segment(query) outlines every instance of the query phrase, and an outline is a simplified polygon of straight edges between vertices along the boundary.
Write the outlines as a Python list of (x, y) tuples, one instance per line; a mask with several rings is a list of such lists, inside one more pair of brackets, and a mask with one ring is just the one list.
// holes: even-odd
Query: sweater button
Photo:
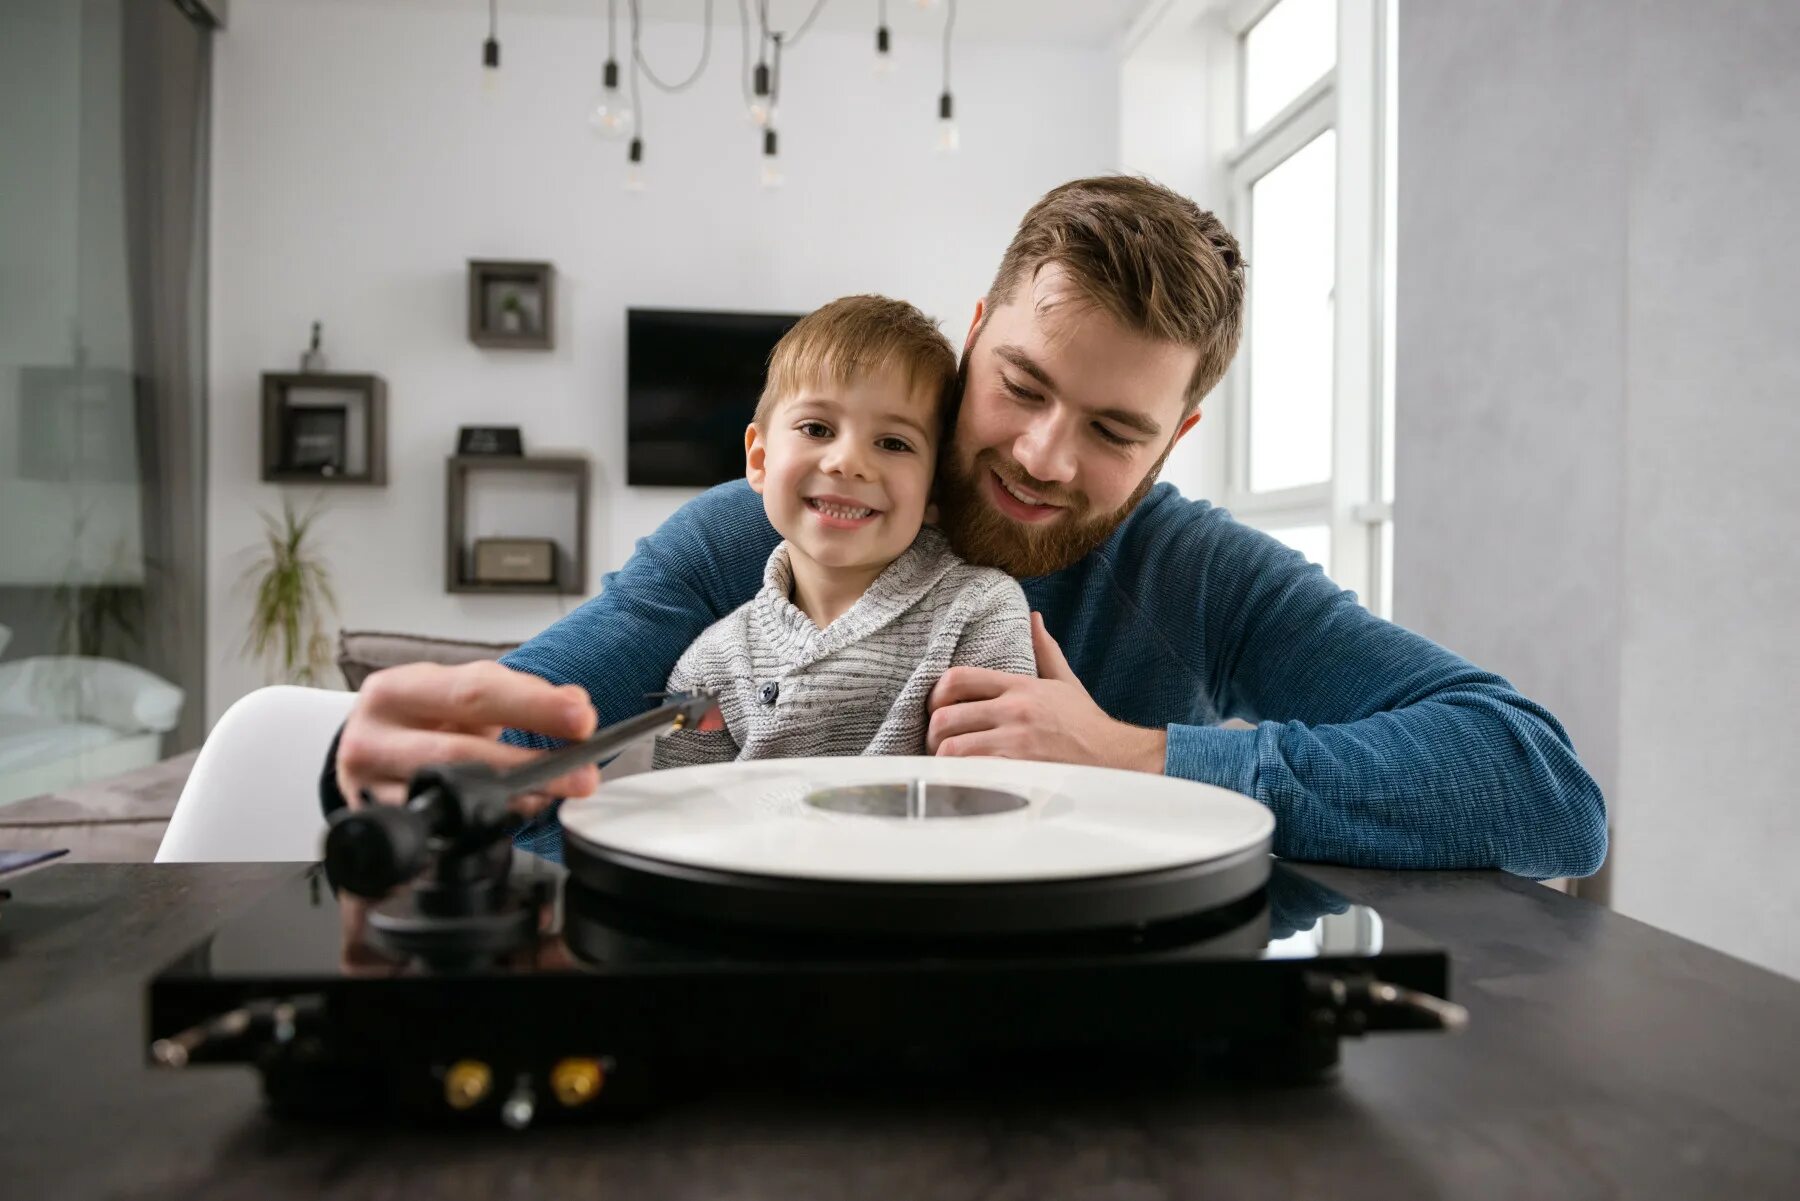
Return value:
[(773, 705), (777, 700), (779, 693), (779, 684), (774, 681), (764, 682), (760, 689), (759, 694), (761, 702), (765, 705)]

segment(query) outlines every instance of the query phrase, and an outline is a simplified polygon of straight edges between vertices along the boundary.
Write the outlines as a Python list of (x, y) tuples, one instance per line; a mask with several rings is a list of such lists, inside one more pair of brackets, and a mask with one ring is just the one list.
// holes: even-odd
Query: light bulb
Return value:
[(776, 129), (768, 128), (763, 133), (763, 152), (760, 183), (766, 189), (780, 188), (785, 181), (778, 158), (778, 135)]
[(499, 90), (500, 45), (495, 37), (489, 37), (483, 43), (483, 70), (482, 79), (484, 94), (493, 95)]
[(885, 25), (877, 28), (876, 47), (876, 54), (874, 62), (875, 75), (884, 77), (892, 74), (894, 69), (891, 51), (889, 31)]
[(643, 161), (643, 147), (641, 138), (633, 137), (628, 152), (628, 164), (625, 182), (626, 191), (641, 192), (646, 190), (646, 179)]
[(590, 129), (596, 136), (608, 140), (617, 140), (625, 137), (630, 131), (632, 123), (632, 112), (616, 93), (604, 92), (590, 114), (589, 121)]
[(936, 143), (936, 151), (940, 154), (951, 154), (957, 151), (960, 143), (958, 129), (955, 121), (952, 98), (948, 91), (940, 95), (938, 129)]
[(631, 130), (633, 113), (618, 89), (619, 71), (617, 62), (610, 59), (604, 64), (602, 92), (588, 119), (595, 136), (610, 140), (622, 138)]
[(936, 0), (914, 0), (915, 7), (923, 10), (930, 9), (936, 6)]
[(747, 114), (752, 124), (760, 128), (767, 128), (773, 123), (775, 113), (773, 106), (766, 101), (758, 99), (751, 102), (748, 107)]

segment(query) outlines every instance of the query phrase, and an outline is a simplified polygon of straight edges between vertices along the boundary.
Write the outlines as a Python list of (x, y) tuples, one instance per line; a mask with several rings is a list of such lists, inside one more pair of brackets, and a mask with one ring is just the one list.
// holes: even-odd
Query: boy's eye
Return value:
[(1115, 446), (1129, 446), (1134, 444), (1134, 440), (1126, 437), (1121, 436), (1102, 424), (1096, 423), (1093, 427), (1106, 442)]
[(796, 429), (804, 435), (810, 438), (821, 438), (830, 437), (832, 432), (830, 427), (821, 422), (808, 420), (797, 424)]
[(890, 436), (879, 439), (876, 445), (884, 450), (901, 453), (906, 453), (912, 450), (911, 445), (902, 439)]

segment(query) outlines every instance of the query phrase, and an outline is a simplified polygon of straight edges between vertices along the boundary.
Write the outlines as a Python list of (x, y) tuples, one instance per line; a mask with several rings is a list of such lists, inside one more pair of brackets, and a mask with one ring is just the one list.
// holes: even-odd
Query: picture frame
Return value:
[(307, 405), (289, 407), (285, 413), (282, 470), (294, 473), (316, 473), (326, 478), (340, 475), (347, 469), (348, 405)]
[(458, 435), (457, 454), (463, 456), (520, 457), (524, 454), (520, 426), (461, 426)]

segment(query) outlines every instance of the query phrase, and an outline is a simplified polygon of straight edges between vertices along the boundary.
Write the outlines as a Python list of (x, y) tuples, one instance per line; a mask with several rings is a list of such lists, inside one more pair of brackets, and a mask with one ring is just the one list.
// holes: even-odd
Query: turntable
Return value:
[(1052, 1072), (1057, 1078), (1175, 1063), (1293, 1081), (1330, 1077), (1342, 1038), (1374, 1031), (1457, 1030), (1466, 1014), (1448, 1000), (1445, 952), (1269, 857), (1273, 821), (1264, 807), (1218, 788), (1138, 773), (1017, 761), (886, 758), (780, 760), (676, 769), (609, 782), (593, 797), (564, 805), (567, 870), (510, 851), (508, 798), (637, 739), (696, 722), (711, 698), (683, 696), (506, 775), (472, 764), (421, 771), (406, 807), (367, 806), (333, 821), (323, 858), (154, 977), (148, 991), (150, 1058), (157, 1065), (253, 1064), (277, 1113), (380, 1111), (513, 1126), (641, 1108), (745, 1072), (771, 1080), (977, 1071)]

